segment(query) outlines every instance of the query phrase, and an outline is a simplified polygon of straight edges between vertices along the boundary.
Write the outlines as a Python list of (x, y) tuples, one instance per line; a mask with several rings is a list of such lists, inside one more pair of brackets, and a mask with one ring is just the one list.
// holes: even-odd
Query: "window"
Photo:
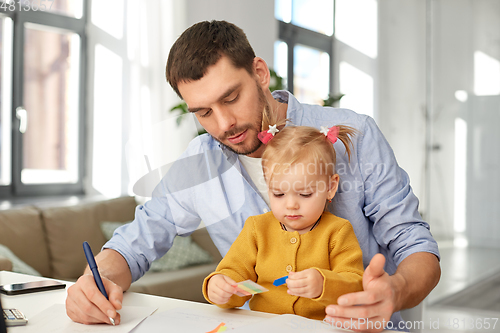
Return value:
[(11, 87), (12, 83), (12, 72), (13, 22), (11, 18), (6, 16), (0, 16), (0, 103), (0, 186), (7, 186), (11, 184), (11, 165), (12, 161), (11, 156), (11, 101), (12, 91)]
[(332, 81), (333, 73), (331, 64), (333, 48), (334, 20), (334, 0), (275, 0), (275, 15), (279, 25), (279, 40), (275, 44), (275, 69), (278, 75), (284, 77), (288, 89), (302, 102), (307, 103), (322, 104), (322, 100), (327, 99), (332, 89)]
[(32, 0), (28, 1), (0, 1), (1, 36), (0, 45), (1, 78), (0, 87), (0, 191), (1, 195), (74, 194), (83, 193), (83, 139), (84, 119), (83, 108), (84, 102), (83, 93), (85, 85), (85, 29), (84, 0)]

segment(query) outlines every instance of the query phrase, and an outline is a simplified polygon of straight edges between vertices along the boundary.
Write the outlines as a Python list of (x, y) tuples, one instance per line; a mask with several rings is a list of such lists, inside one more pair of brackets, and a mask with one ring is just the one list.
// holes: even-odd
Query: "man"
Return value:
[(203, 219), (212, 238), (222, 255), (226, 253), (248, 217), (269, 211), (264, 192), (261, 168), (257, 167), (264, 148), (257, 135), (261, 130), (263, 110), (278, 113), (278, 119), (289, 119), (293, 124), (318, 127), (343, 124), (355, 127), (361, 133), (353, 139), (354, 152), (349, 163), (341, 144), (336, 144), (337, 166), (341, 181), (338, 193), (329, 208), (333, 213), (350, 221), (362, 248), (366, 270), (363, 279), (364, 291), (340, 296), (338, 304), (327, 306), (326, 317), (339, 327), (354, 321), (356, 330), (381, 331), (382, 327), (373, 322), (388, 322), (391, 317), (394, 329), (401, 320), (398, 310), (417, 306), (437, 284), (440, 274), (437, 245), (417, 211), (418, 201), (412, 192), (407, 174), (397, 165), (393, 152), (372, 119), (347, 110), (300, 104), (291, 93), (283, 91), (272, 94), (268, 90), (270, 78), (269, 70), (263, 59), (256, 57), (242, 30), (222, 20), (195, 24), (184, 32), (172, 47), (167, 63), (167, 80), (210, 135), (205, 134), (193, 140), (183, 155), (172, 167), (156, 188), (150, 201), (143, 206), (138, 206), (134, 222), (119, 229), (96, 258), (109, 298), (109, 302), (100, 294), (88, 269), (75, 285), (69, 288), (66, 304), (68, 316), (75, 321), (85, 323), (110, 322), (109, 316), (119, 323), (120, 319), (115, 309), (120, 309), (124, 290), (147, 271), (152, 261), (160, 257), (170, 248), (175, 236), (192, 233)]

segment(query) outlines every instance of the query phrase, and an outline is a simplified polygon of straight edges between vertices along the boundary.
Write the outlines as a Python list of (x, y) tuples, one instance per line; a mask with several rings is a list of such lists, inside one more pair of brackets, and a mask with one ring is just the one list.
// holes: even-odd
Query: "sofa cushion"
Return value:
[(7, 258), (0, 255), (0, 270), (5, 271), (12, 271), (13, 265), (13, 263), (8, 259)]
[(206, 227), (202, 227), (194, 231), (191, 235), (193, 241), (197, 243), (200, 247), (209, 253), (213, 257), (214, 262), (218, 263), (222, 258), (221, 254), (217, 248), (214, 244), (209, 233), (208, 232)]
[(36, 276), (40, 276), (40, 273), (24, 262), (15, 255), (9, 248), (4, 245), (0, 244), (0, 258), (6, 258), (11, 264), (9, 270), (13, 272), (31, 275)]
[(40, 273), (41, 275), (50, 277), (52, 273), (50, 268), (49, 253), (44, 230), (39, 211), (34, 207), (25, 207), (21, 208), (15, 208), (3, 211), (0, 211), (0, 243), (6, 246), (20, 259)]
[(46, 227), (48, 244), (52, 260), (52, 269), (54, 278), (66, 279), (74, 279), (79, 277), (82, 273), (87, 263), (83, 251), (82, 243), (86, 240), (93, 250), (94, 254), (98, 253), (106, 240), (100, 228), (100, 222), (111, 219), (123, 222), (133, 219), (136, 203), (133, 197), (125, 197), (94, 203), (84, 204), (76, 206), (47, 208), (42, 211), (42, 217)]
[(131, 285), (128, 291), (143, 293), (160, 296), (193, 301), (207, 303), (203, 296), (202, 289), (203, 282), (206, 277), (216, 269), (217, 263), (208, 264), (189, 267), (179, 270), (164, 272), (148, 272), (142, 277)]
[[(191, 236), (179, 237), (174, 238), (173, 244), (170, 250), (162, 257), (156, 260), (151, 264), (150, 271), (155, 272), (159, 272), (175, 270), (190, 266), (212, 263), (213, 259), (211, 255), (192, 240)], [(125, 224), (124, 223), (118, 222), (110, 222), (106, 221), (101, 223), (101, 228), (106, 239), (109, 240), (113, 234), (115, 229)]]
[(100, 202), (99, 205), (103, 205), (103, 212), (104, 216), (99, 221), (110, 221), (125, 222), (133, 220), (135, 216), (135, 211), (137, 204), (134, 197), (121, 197)]

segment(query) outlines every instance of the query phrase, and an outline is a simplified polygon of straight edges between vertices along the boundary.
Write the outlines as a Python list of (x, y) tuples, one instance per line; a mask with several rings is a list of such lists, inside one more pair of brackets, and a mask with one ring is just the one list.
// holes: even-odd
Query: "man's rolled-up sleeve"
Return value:
[[(121, 254), (126, 260), (132, 275), (132, 281), (136, 281), (148, 271), (153, 261), (160, 258), (171, 248), (174, 238), (178, 235), (188, 234), (195, 230), (201, 221), (198, 215), (187, 205), (192, 197), (191, 188), (174, 194), (167, 194), (163, 181), (157, 187), (151, 200), (142, 205), (136, 206), (135, 217), (133, 222), (116, 229), (113, 236), (103, 247), (115, 250)], [(172, 214), (172, 209), (176, 212), (175, 220)]]

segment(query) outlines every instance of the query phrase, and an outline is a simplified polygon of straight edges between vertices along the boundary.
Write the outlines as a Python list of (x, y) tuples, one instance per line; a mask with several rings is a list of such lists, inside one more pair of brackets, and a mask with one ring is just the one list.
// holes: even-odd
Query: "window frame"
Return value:
[[(84, 194), (84, 185), (83, 181), (86, 174), (85, 155), (86, 141), (86, 98), (85, 93), (87, 81), (86, 69), (87, 65), (87, 42), (86, 29), (88, 13), (87, 0), (83, 0), (83, 10), (81, 19), (57, 13), (45, 11), (18, 11), (5, 11), (0, 8), (0, 13), (10, 17), (13, 21), (13, 41), (12, 99), (11, 126), (12, 138), (11, 161), (12, 165), (11, 172), (11, 185), (0, 186), (0, 197), (17, 196), (58, 195), (73, 195)], [(23, 164), (23, 137), (19, 130), (20, 121), (16, 116), (16, 108), (23, 105), (24, 69), (24, 48), (25, 26), (26, 22), (58, 29), (78, 34), (80, 38), (79, 70), (78, 105), (78, 180), (75, 184), (66, 183), (24, 184), (21, 180), (21, 175)]]
[[(335, 22), (334, 23), (334, 33), (330, 36), (289, 23), (276, 19), (278, 23), (278, 41), (284, 41), (287, 45), (287, 90), (293, 93), (294, 91), (294, 49), (295, 45), (299, 44), (319, 50), (328, 54), (330, 58), (329, 89), (331, 95), (334, 91), (334, 58)], [(334, 10), (333, 17), (335, 21), (335, 0), (334, 2)]]
[[(11, 166), (11, 184), (9, 185), (0, 185), (0, 198), (4, 198), (9, 196), (12, 195), (12, 185), (13, 181), (12, 178), (13, 172), (12, 168), (13, 158), (12, 156), (13, 152), (13, 140), (12, 142), (13, 136), (13, 131), (12, 124), (13, 120), (12, 118), (10, 119), (11, 123), (10, 129), (11, 131), (11, 161), (10, 162)], [(12, 19), (14, 26), (14, 19), (15, 13), (13, 12), (8, 11), (4, 11), (0, 8), (0, 14), (5, 17)], [(13, 69), (12, 67), (11, 87), (13, 87)], [(11, 108), (13, 100), (12, 102), (13, 89), (11, 89)], [(13, 53), (13, 49), (14, 45), (12, 45), (12, 51)], [(12, 116), (12, 109), (11, 111), (11, 118)], [(0, 1), (1, 4), (4, 1)]]

